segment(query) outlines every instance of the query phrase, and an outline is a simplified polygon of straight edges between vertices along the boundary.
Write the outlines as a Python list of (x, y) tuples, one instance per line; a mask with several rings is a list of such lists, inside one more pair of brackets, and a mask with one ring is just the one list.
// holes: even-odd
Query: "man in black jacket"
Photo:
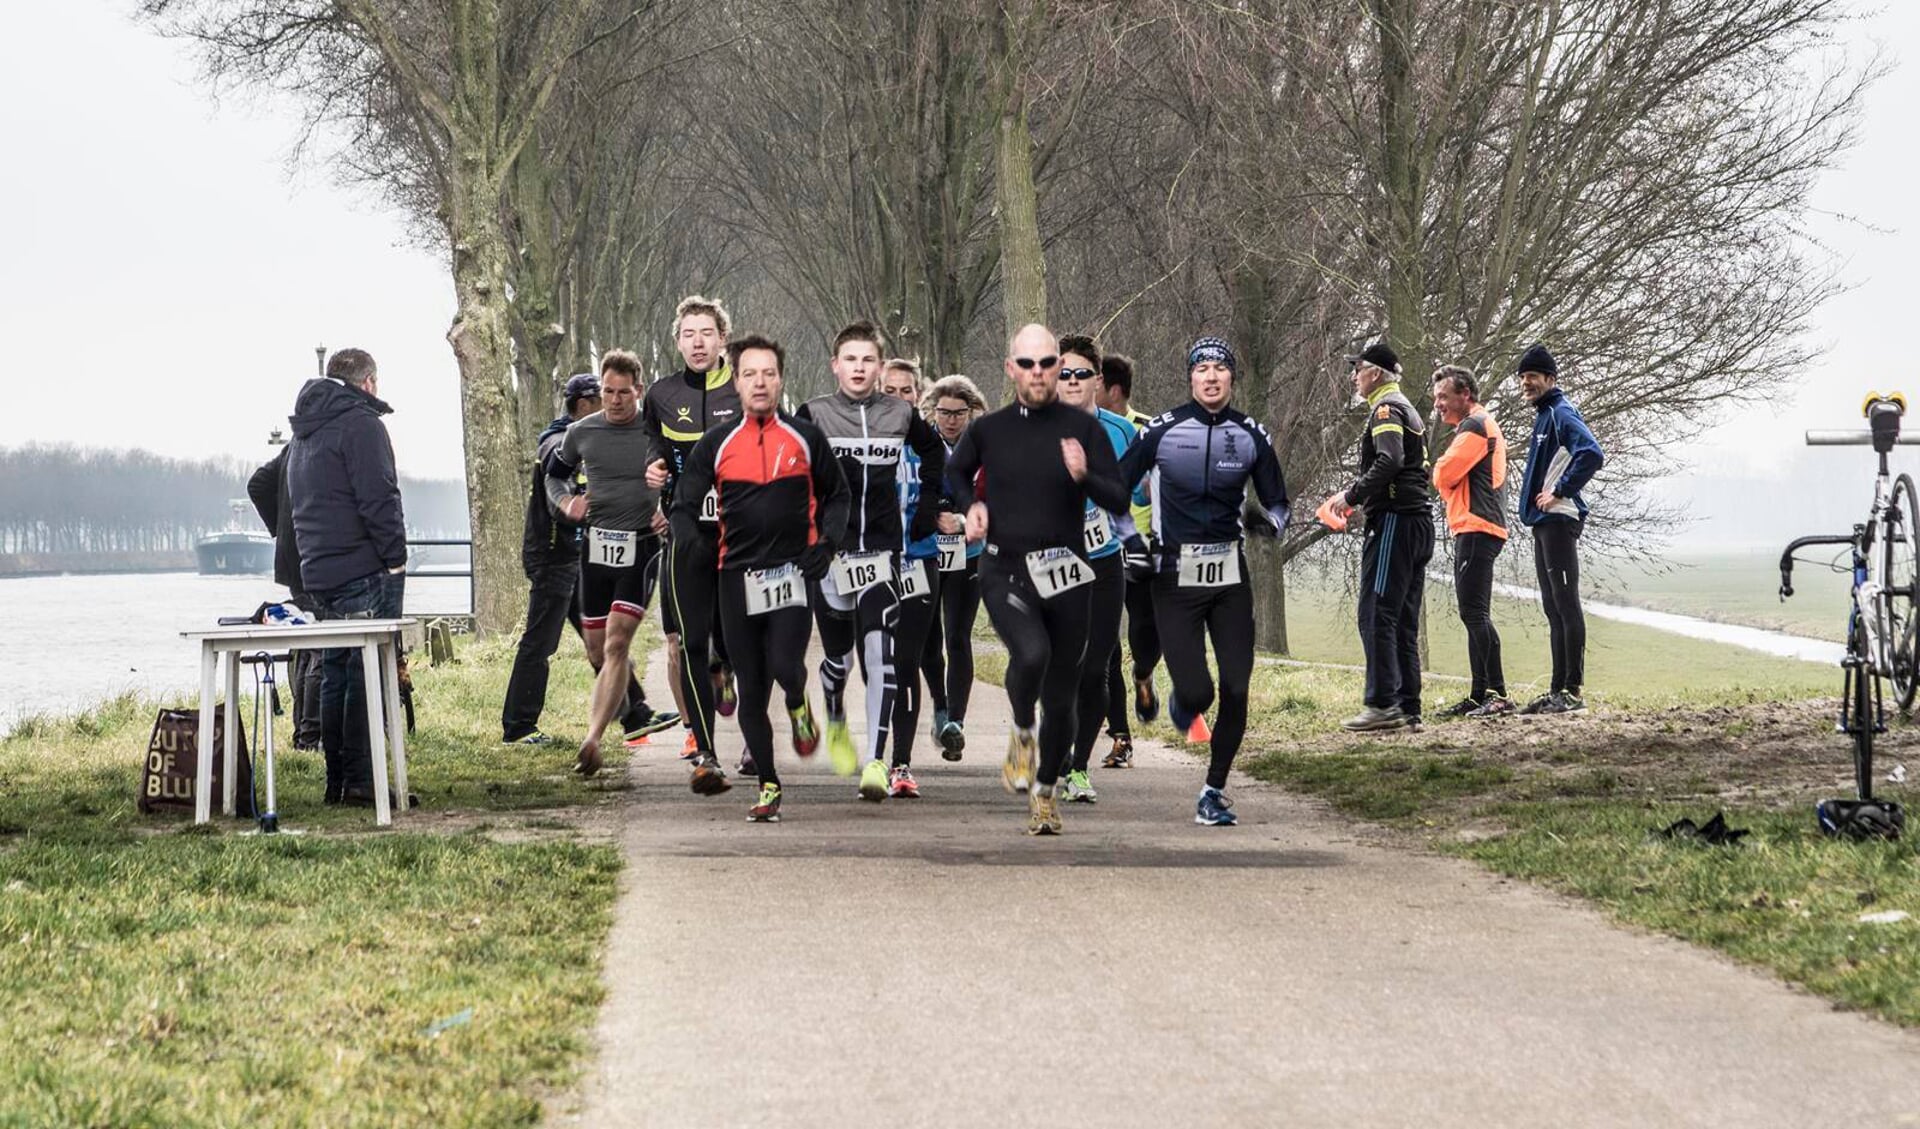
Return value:
[[(247, 485), (248, 495), (263, 523), (275, 536), (274, 580), (288, 589), (291, 602), (310, 612), (314, 604), (301, 581), (286, 471), (290, 444), (254, 472)], [(293, 707), (294, 749), (309, 752), (321, 747), (320, 707), (320, 652), (304, 648), (292, 652), (291, 671)]]
[[(291, 420), (295, 439), (288, 456), (287, 474), (301, 578), (323, 619), (397, 618), (402, 611), (407, 553), (403, 509), (390, 439), (380, 417), (393, 411), (378, 395), (378, 374), (373, 358), (363, 350), (348, 348), (335, 353), (327, 363), (325, 376), (309, 380), (300, 391)], [(321, 697), (322, 742), (327, 768), (326, 800), (335, 803), (372, 805), (370, 734), (366, 726), (361, 652), (344, 649), (324, 652)]]

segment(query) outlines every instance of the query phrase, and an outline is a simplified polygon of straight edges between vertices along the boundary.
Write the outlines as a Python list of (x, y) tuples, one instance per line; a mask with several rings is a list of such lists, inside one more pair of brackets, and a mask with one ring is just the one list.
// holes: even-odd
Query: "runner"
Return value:
[[(1130, 510), (1111, 515), (1089, 501), (1082, 530), (1085, 555), (1093, 569), (1087, 651), (1080, 669), (1079, 708), (1072, 762), (1064, 785), (1063, 798), (1069, 802), (1096, 803), (1097, 794), (1088, 776), (1091, 751), (1100, 734), (1100, 723), (1108, 714), (1109, 677), (1117, 672), (1120, 630), (1125, 588), (1122, 549), (1124, 543), (1143, 567), (1147, 561), (1147, 547), (1134, 528)], [(1136, 430), (1123, 417), (1096, 406), (1102, 360), (1096, 343), (1089, 337), (1069, 334), (1058, 341), (1061, 356), (1058, 393), (1061, 403), (1093, 414), (1100, 423), (1117, 461), (1136, 439)], [(1119, 711), (1124, 725), (1124, 702)]]
[[(685, 364), (678, 373), (658, 379), (647, 390), (642, 418), (656, 446), (659, 465), (650, 469), (648, 482), (661, 491), (662, 517), (656, 527), (664, 531), (675, 500), (677, 477), (692, 446), (708, 428), (738, 421), (741, 403), (724, 355), (731, 322), (724, 307), (716, 300), (692, 294), (677, 305), (674, 322), (675, 343)], [(668, 643), (669, 674), (688, 734), (684, 755), (698, 766), (716, 761), (713, 734), (714, 716), (733, 713), (732, 681), (711, 641), (717, 618), (717, 577), (711, 557), (689, 556), (694, 547), (675, 544), (670, 540), (663, 558), (661, 621)], [(707, 497), (698, 518), (706, 525), (707, 541), (713, 540), (712, 497)]]
[(882, 347), (878, 330), (864, 321), (844, 328), (834, 339), (831, 363), (838, 390), (801, 405), (797, 417), (815, 423), (829, 439), (853, 497), (853, 511), (840, 550), (818, 587), (821, 598), (815, 609), (825, 656), (820, 669), (825, 700), (827, 749), (836, 772), (850, 775), (859, 759), (845, 718), (844, 695), (857, 644), (867, 700), (869, 752), (858, 790), (862, 798), (879, 803), (889, 795), (891, 784), (885, 762), (897, 691), (894, 642), (899, 606), (898, 572), (903, 535), (916, 540), (934, 533), (937, 509), (922, 506), (910, 530), (904, 530), (898, 488), (908, 448), (919, 454), (922, 496), (939, 497), (945, 452), (931, 428), (908, 405), (880, 393)]
[[(940, 611), (939, 533), (958, 533), (962, 526), (959, 517), (950, 512), (951, 500), (943, 495), (924, 498), (925, 504), (944, 507), (937, 517), (937, 533), (917, 540), (905, 539), (901, 564), (899, 612), (894, 636), (897, 687), (893, 715), (894, 755), (889, 780), (889, 795), (898, 798), (919, 798), (919, 787), (911, 772), (910, 759), (920, 713), (921, 664), (914, 656), (923, 656)], [(918, 365), (912, 361), (896, 358), (884, 363), (881, 393), (900, 400), (916, 411), (922, 391)], [(899, 479), (899, 494), (904, 526), (910, 530), (922, 499), (919, 475), (920, 456), (910, 448), (906, 452), (906, 472)], [(944, 713), (946, 696), (944, 684), (932, 686), (936, 709)]]
[[(585, 558), (581, 573), (582, 621), (590, 654), (597, 651), (602, 659), (591, 697), (588, 733), (581, 746), (576, 771), (591, 778), (601, 768), (600, 739), (606, 727), (627, 701), (631, 641), (653, 592), (659, 551), (658, 539), (649, 528), (658, 495), (647, 483), (647, 469), (655, 448), (639, 421), (640, 363), (632, 353), (617, 349), (602, 358), (600, 378), (603, 410), (572, 423), (548, 460), (546, 486), (549, 499), (563, 520), (585, 525)], [(730, 787), (723, 776), (694, 779), (694, 789), (705, 794)], [(575, 478), (584, 473), (590, 485), (585, 493), (573, 494)]]
[(1360, 442), (1360, 476), (1332, 502), (1335, 516), (1347, 517), (1358, 508), (1366, 516), (1357, 620), (1366, 666), (1363, 711), (1340, 724), (1353, 732), (1421, 726), (1421, 676), (1418, 636), (1427, 567), (1435, 548), (1427, 469), (1425, 422), (1399, 386), (1400, 366), (1395, 352), (1384, 342), (1377, 342), (1351, 358), (1355, 391), (1366, 400), (1367, 414)]
[[(553, 419), (537, 441), (535, 465), (523, 530), (522, 563), (531, 585), (525, 627), (518, 644), (502, 710), (503, 743), (536, 746), (551, 744), (552, 739), (537, 727), (548, 685), (549, 660), (558, 646), (565, 624), (570, 624), (587, 640), (581, 620), (579, 585), (583, 554), (582, 529), (556, 517), (546, 489), (546, 465), (571, 423), (601, 410), (599, 376), (584, 372), (569, 378), (563, 396), (567, 414)], [(678, 714), (653, 712), (636, 679), (630, 676), (626, 689), (627, 705), (621, 716), (627, 747), (639, 747), (649, 734), (678, 723)], [(597, 675), (601, 665), (601, 653), (588, 646), (587, 657)], [(584, 476), (577, 475), (570, 492), (585, 493)]]
[(1433, 373), (1434, 412), (1455, 431), (1448, 448), (1432, 467), (1433, 484), (1444, 500), (1447, 524), (1454, 543), (1454, 573), (1458, 614), (1467, 632), (1471, 682), (1468, 697), (1444, 711), (1444, 715), (1489, 718), (1513, 712), (1517, 708), (1507, 695), (1499, 636), (1491, 615), (1495, 562), (1508, 539), (1503, 496), (1508, 464), (1508, 446), (1498, 422), (1478, 402), (1474, 373), (1460, 365), (1443, 365)]
[[(1127, 649), (1132, 659), (1132, 713), (1145, 724), (1158, 718), (1159, 704), (1152, 675), (1160, 660), (1161, 650), (1153, 613), (1151, 560), (1128, 566), (1125, 591)], [(1107, 354), (1101, 361), (1102, 407), (1126, 420), (1140, 433), (1153, 417), (1132, 407), (1131, 396), (1134, 383), (1133, 359), (1119, 354)], [(1123, 768), (1132, 766), (1132, 744), (1120, 655), (1117, 649), (1110, 664), (1108, 733), (1114, 743), (1101, 764), (1106, 768)], [(1152, 502), (1148, 486), (1144, 482), (1133, 494), (1131, 512), (1135, 527), (1151, 553)]]
[[(921, 663), (929, 686), (935, 689), (934, 732), (946, 761), (960, 761), (965, 745), (964, 723), (973, 682), (972, 635), (980, 604), (979, 561), (985, 544), (981, 539), (968, 539), (963, 531), (939, 535), (940, 614), (934, 622)], [(949, 460), (967, 425), (987, 411), (983, 395), (968, 377), (955, 374), (935, 382), (922, 399), (922, 413), (932, 420)]]
[[(967, 512), (967, 536), (987, 541), (979, 575), (984, 604), (1007, 650), (1006, 688), (1015, 722), (1002, 775), (1007, 790), (1029, 792), (1029, 835), (1057, 834), (1063, 831), (1054, 786), (1074, 747), (1079, 669), (1087, 651), (1093, 570), (1081, 555), (1087, 502), (1122, 511), (1128, 502), (1104, 427), (1087, 413), (1058, 403), (1058, 340), (1045, 326), (1024, 326), (1010, 341), (1004, 368), (1015, 389), (1016, 402), (981, 417), (970, 426), (956, 447), (948, 483)], [(975, 500), (975, 473), (984, 469), (984, 501)], [(1039, 708), (1036, 771), (1036, 702)]]
[[(784, 349), (769, 339), (752, 334), (730, 343), (729, 358), (745, 411), (744, 418), (710, 428), (690, 450), (678, 481), (673, 539), (691, 544), (713, 532), (717, 541), (700, 547), (717, 561), (721, 619), (738, 680), (738, 723), (762, 787), (747, 817), (750, 822), (779, 822), (782, 794), (774, 759), (768, 704), (774, 682), (782, 688), (795, 752), (804, 758), (816, 750), (820, 735), (806, 691), (805, 652), (812, 629), (807, 608), (808, 581), (824, 576), (835, 545), (844, 534), (850, 506), (849, 490), (825, 437), (816, 426), (780, 411)], [(698, 520), (699, 502), (711, 490), (717, 491), (716, 522), (710, 526)]]
[(1237, 372), (1235, 356), (1224, 339), (1202, 336), (1188, 352), (1191, 401), (1154, 419), (1122, 461), (1122, 478), (1130, 488), (1151, 475), (1154, 503), (1154, 615), (1173, 685), (1167, 704), (1170, 719), (1181, 732), (1196, 733), (1217, 690), (1208, 672), (1206, 645), (1210, 637), (1218, 670), (1218, 712), (1210, 734), (1210, 764), (1196, 807), (1196, 823), (1228, 827), (1237, 822), (1225, 790), (1231, 765), (1244, 733), (1253, 656), (1252, 595), (1242, 543), (1246, 488), (1251, 484), (1262, 508), (1256, 529), (1284, 530), (1290, 507), (1280, 464), (1265, 428), (1229, 405)]

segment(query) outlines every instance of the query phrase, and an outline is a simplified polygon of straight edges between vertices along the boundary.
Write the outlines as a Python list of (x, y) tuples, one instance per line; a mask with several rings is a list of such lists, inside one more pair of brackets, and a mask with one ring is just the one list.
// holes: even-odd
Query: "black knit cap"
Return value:
[(1401, 371), (1399, 359), (1393, 349), (1381, 340), (1366, 347), (1361, 353), (1347, 356), (1348, 363), (1353, 365), (1364, 364), (1372, 365), (1390, 374), (1399, 375)]
[(1535, 343), (1524, 352), (1517, 365), (1516, 374), (1534, 372), (1542, 374), (1557, 380), (1558, 373), (1557, 362), (1548, 349), (1542, 343)]

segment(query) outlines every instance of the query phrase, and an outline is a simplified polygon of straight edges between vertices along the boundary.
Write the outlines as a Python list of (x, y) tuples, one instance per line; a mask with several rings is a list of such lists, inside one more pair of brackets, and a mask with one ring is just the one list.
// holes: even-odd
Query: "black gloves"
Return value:
[(1122, 559), (1126, 580), (1130, 583), (1144, 583), (1151, 579), (1153, 571), (1152, 555), (1144, 538), (1136, 532), (1122, 541)]
[(829, 543), (817, 542), (805, 549), (799, 557), (798, 563), (805, 578), (810, 581), (816, 581), (825, 576), (834, 555), (834, 549)]

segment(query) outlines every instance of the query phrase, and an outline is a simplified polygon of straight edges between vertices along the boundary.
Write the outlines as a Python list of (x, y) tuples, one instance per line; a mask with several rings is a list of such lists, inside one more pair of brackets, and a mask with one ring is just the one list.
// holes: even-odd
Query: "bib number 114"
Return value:
[(1029, 575), (1041, 598), (1051, 598), (1092, 581), (1093, 577), (1092, 567), (1069, 548), (1054, 548), (1027, 553), (1026, 560)]

